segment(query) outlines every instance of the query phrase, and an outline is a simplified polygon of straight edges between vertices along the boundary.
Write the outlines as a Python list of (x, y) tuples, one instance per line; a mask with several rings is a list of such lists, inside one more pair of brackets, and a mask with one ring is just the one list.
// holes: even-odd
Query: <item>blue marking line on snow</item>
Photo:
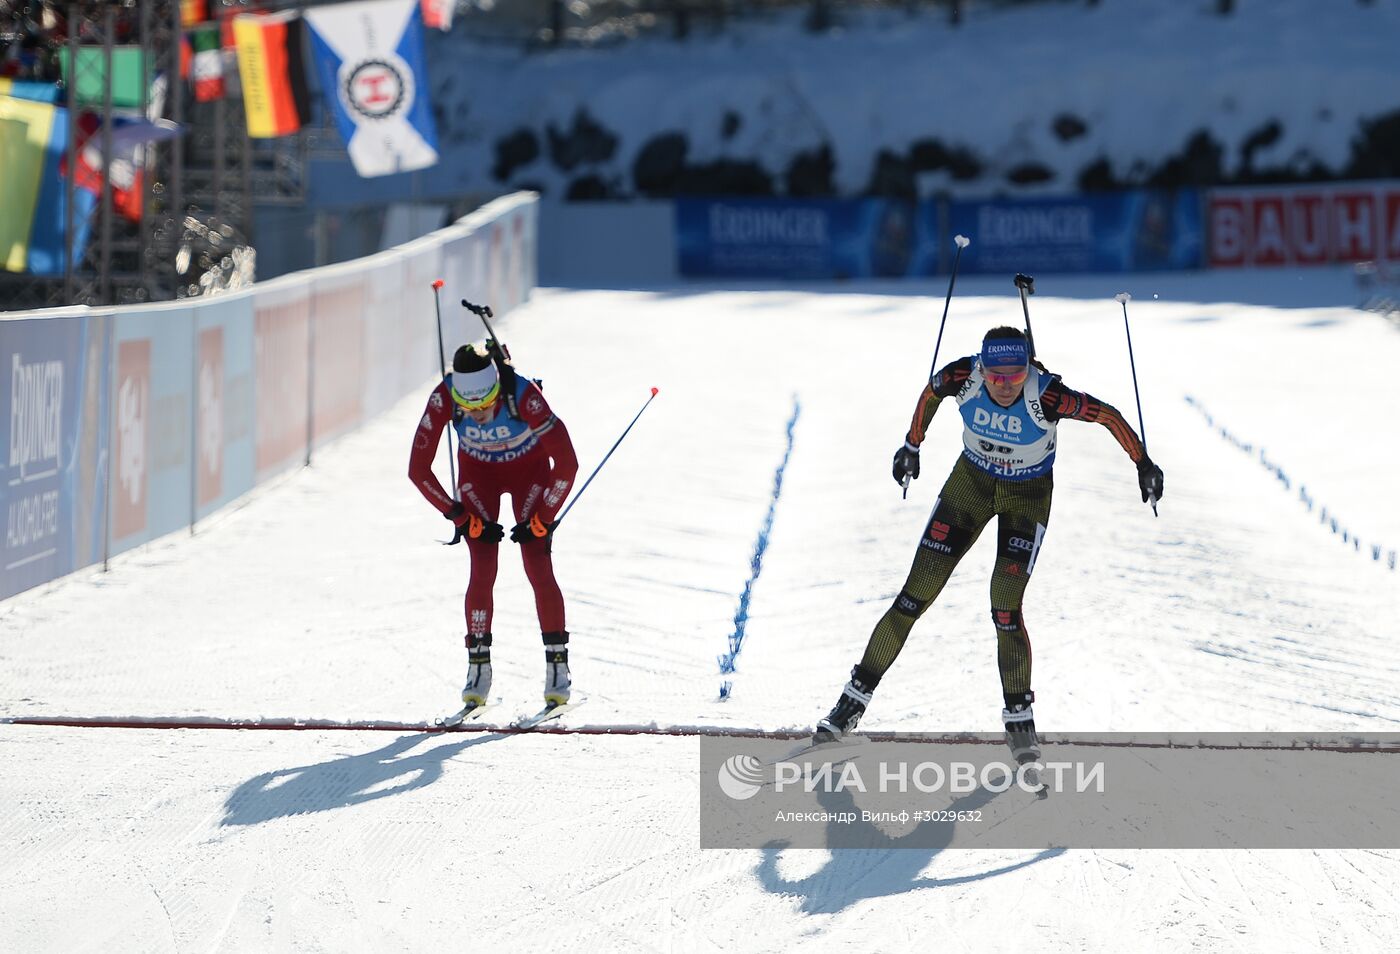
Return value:
[[(786, 426), (786, 447), (782, 460), (775, 473), (770, 504), (763, 524), (758, 535), (750, 565), (751, 574), (744, 586), (734, 618), (734, 630), (728, 641), (728, 651), (717, 658), (721, 674), (729, 674), (735, 672), (736, 659), (743, 646), (753, 586), (761, 573), (763, 557), (767, 547), (783, 482), (784, 474), (794, 445), (794, 429), (800, 413), (800, 402), (794, 394), (792, 415)], [(732, 688), (732, 681), (726, 680), (720, 685), (719, 696), (721, 700), (729, 698)]]
[[(1282, 467), (1268, 457), (1265, 449), (1254, 444), (1241, 438), (1222, 425), (1192, 396), (1186, 395), (1184, 400), (1202, 414), (1207, 425), (1217, 430), (1221, 437), (1245, 453), (1257, 456), (1259, 463), (1277, 479), (1285, 489), (1291, 491), (1294, 481)], [(1320, 522), (1329, 528), (1332, 534), (1340, 536), (1342, 543), (1351, 546), (1354, 552), (1362, 553), (1362, 542), (1360, 536), (1340, 523), (1335, 513), (1310, 494), (1306, 486), (1300, 484), (1298, 490), (1299, 501), (1311, 512), (1318, 509)], [(1397, 550), (1393, 548), (1386, 549), (1383, 544), (1370, 539), (1366, 545), (1374, 562), (1381, 563), (1384, 551), (1385, 563), (1392, 572), (1397, 569)]]

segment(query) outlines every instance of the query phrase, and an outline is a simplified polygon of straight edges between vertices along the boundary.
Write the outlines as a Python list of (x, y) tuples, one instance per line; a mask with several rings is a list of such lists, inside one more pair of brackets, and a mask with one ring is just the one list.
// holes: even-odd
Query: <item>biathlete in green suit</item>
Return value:
[(991, 604), (1004, 702), (1003, 720), (1012, 754), (1020, 762), (1040, 759), (1032, 709), (1031, 645), (1022, 614), (1022, 600), (1047, 528), (1051, 506), (1057, 425), (1061, 420), (1088, 421), (1105, 426), (1136, 465), (1143, 501), (1162, 498), (1163, 471), (1150, 460), (1138, 435), (1114, 407), (1069, 387), (1032, 358), (1025, 333), (1011, 327), (997, 327), (986, 333), (980, 354), (959, 359), (936, 372), (922, 392), (903, 446), (894, 455), (893, 476), (901, 485), (919, 476), (919, 450), (928, 426), (942, 401), (954, 397), (963, 420), (963, 451), (938, 496), (903, 589), (875, 627), (862, 656), (831, 712), (818, 722), (813, 742), (832, 741), (851, 731), (863, 715), (878, 684), (900, 653), (913, 625), (937, 597), (956, 566), (992, 518), (997, 517), (997, 557), (991, 580)]

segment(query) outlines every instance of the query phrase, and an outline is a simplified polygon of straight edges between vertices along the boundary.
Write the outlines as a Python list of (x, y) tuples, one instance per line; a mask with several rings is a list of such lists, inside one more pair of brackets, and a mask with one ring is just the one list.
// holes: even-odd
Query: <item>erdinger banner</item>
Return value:
[(920, 214), (916, 204), (892, 199), (787, 199), (753, 198), (717, 199), (681, 197), (674, 203), (679, 273), (689, 277), (779, 278), (796, 280), (900, 277), (935, 273), (938, 263), (936, 215)]
[(947, 231), (970, 236), (971, 244), (962, 257), (961, 269), (967, 273), (1160, 271), (1201, 267), (1202, 235), (1199, 192), (1187, 189), (1178, 191), (1146, 190), (1086, 194), (1082, 196), (953, 201), (947, 211)]
[(0, 600), (101, 559), (106, 512), (106, 470), (108, 466), (110, 350), (108, 317), (73, 313), (38, 320), (0, 320), (0, 512), (4, 536), (0, 536)]
[(437, 141), (430, 110), (428, 80), (426, 75), (420, 9), (416, 0), (369, 0), (308, 9), (304, 15), (323, 92), (357, 172), (364, 178), (428, 168), (438, 162)]

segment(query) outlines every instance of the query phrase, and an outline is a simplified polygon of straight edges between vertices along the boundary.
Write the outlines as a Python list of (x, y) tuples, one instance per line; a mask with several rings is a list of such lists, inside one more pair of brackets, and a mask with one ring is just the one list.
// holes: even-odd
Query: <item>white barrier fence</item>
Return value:
[(440, 370), (431, 282), (443, 278), (444, 350), (481, 335), (480, 325), (457, 304), (462, 297), (490, 304), (499, 316), (524, 301), (536, 283), (537, 201), (532, 193), (500, 198), (445, 229), (368, 258), (293, 274), (224, 296), (147, 305), (0, 313), (0, 452), (5, 453), (0, 498), (6, 521), (0, 556), (0, 600), (199, 521), (273, 475), (307, 462), (316, 447), (370, 419)]

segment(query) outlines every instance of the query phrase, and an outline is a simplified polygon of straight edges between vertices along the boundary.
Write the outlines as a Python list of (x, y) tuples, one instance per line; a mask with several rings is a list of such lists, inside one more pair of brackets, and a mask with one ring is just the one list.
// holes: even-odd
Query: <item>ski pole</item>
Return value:
[(1034, 277), (1019, 273), (1014, 276), (1014, 281), (1019, 291), (1026, 326), (1029, 354), (1033, 360), (1036, 356), (1036, 352), (1029, 314), (1027, 296), (1035, 294)]
[[(440, 303), (440, 291), (444, 284), (443, 280), (439, 278), (432, 281), (437, 319), (437, 340), (439, 355), (439, 361), (443, 377), (447, 378), (447, 367), (443, 342), (443, 330)], [(455, 449), (450, 446), (449, 457), (449, 467), (451, 479), (451, 495), (454, 501), (458, 501), (458, 487), (455, 472)]]
[(652, 386), (650, 396), (614, 444), (573, 497), (556, 518), (553, 525), (557, 527), (561, 522), (614, 452), (659, 392), (657, 387)]
[[(1121, 304), (1123, 313), (1130, 360), (1130, 366), (1134, 385), (1135, 397), (1139, 418), (1139, 429), (1143, 445), (1144, 455), (1147, 456), (1147, 443), (1144, 420), (1141, 406), (1140, 393), (1136, 374), (1130, 328), (1126, 306), (1131, 297), (1130, 293), (1124, 292), (1115, 296), (1115, 300)], [(1151, 495), (1149, 501), (1155, 516), (1157, 516), (1156, 495)]]
[[(949, 284), (945, 299), (945, 303), (929, 376), (931, 381), (938, 370), (937, 361), (955, 282), (957, 276), (961, 253), (971, 242), (968, 238), (960, 234), (953, 236), (957, 249), (951, 271)], [(902, 496), (907, 500), (907, 490), (911, 479), (907, 473), (901, 482)]]
[(937, 372), (937, 360), (946, 321), (958, 271), (961, 253), (970, 243), (969, 239), (962, 235), (955, 235), (954, 239), (957, 249), (951, 271), (949, 284), (945, 299), (945, 303), (929, 376), (931, 380)]

